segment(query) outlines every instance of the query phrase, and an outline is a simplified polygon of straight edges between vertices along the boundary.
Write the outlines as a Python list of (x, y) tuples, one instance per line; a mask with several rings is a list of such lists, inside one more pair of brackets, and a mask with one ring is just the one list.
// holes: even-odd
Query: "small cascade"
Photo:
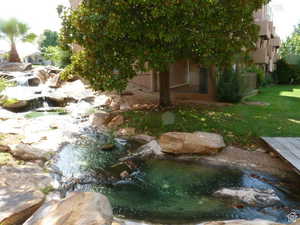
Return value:
[(41, 90), (42, 102), (43, 112), (44, 114), (48, 114), (49, 110), (50, 112), (50, 107), (47, 101), (47, 98), (46, 97), (49, 92), (49, 87), (48, 89), (47, 85), (43, 84), (44, 85), (40, 85)]
[(16, 82), (17, 86), (28, 87), (29, 87), (29, 77), (27, 76), (16, 76), (12, 81)]

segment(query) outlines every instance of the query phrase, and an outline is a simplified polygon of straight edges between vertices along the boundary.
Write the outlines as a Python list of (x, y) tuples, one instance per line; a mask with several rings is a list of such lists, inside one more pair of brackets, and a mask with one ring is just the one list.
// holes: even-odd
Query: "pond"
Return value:
[[(69, 144), (64, 146), (56, 158), (53, 165), (61, 173), (60, 179), (62, 183), (76, 178), (77, 182), (71, 186), (67, 186), (67, 192), (74, 191), (92, 191), (102, 193), (108, 197), (113, 207), (114, 215), (121, 218), (146, 221), (154, 223), (169, 224), (176, 224), (199, 223), (203, 221), (239, 219), (254, 219), (259, 218), (284, 223), (289, 223), (287, 215), (292, 209), (300, 213), (300, 200), (295, 201), (300, 195), (300, 188), (298, 191), (290, 190), (294, 195), (287, 194), (289, 187), (287, 186), (283, 189), (278, 186), (281, 182), (278, 178), (250, 170), (228, 167), (214, 166), (204, 163), (185, 162), (173, 160), (164, 160), (152, 159), (144, 161), (135, 161), (125, 165), (119, 163), (118, 159), (127, 155), (137, 147), (120, 139), (114, 140), (116, 147), (109, 151), (101, 150), (102, 143), (112, 142), (110, 138), (100, 134), (82, 138), (80, 142), (73, 145)], [(231, 188), (248, 187), (262, 189), (273, 189), (280, 198), (280, 204), (264, 208), (244, 205), (234, 201), (213, 196), (214, 192), (224, 187)], [(126, 169), (130, 175), (122, 177), (120, 173)]]

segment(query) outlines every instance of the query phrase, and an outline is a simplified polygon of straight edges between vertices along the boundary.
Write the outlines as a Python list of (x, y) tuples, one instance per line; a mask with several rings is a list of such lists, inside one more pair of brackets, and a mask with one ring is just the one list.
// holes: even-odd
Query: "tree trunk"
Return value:
[(160, 98), (159, 102), (160, 106), (164, 107), (171, 106), (170, 89), (170, 75), (169, 71), (164, 71), (166, 72), (160, 72), (159, 75), (159, 80), (160, 94)]
[(17, 51), (16, 46), (14, 42), (12, 42), (11, 45), (11, 49), (9, 53), (9, 62), (21, 62), (19, 55)]

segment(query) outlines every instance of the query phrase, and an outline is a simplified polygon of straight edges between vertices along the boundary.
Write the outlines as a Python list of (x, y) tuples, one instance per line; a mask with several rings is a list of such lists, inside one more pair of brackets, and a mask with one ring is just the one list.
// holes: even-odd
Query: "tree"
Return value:
[(26, 24), (21, 22), (14, 18), (12, 18), (12, 19), (0, 21), (0, 38), (6, 38), (9, 42), (11, 46), (11, 49), (9, 53), (9, 62), (19, 62), (21, 61), (18, 53), (16, 47), (16, 43), (19, 39), (20, 40), (24, 42), (33, 42), (37, 36), (33, 33), (29, 33), (30, 27)]
[(258, 37), (258, 26), (253, 23), (253, 12), (269, 2), (269, 0), (199, 0), (114, 0), (108, 1), (90, 0), (84, 2), (75, 10), (65, 10), (62, 16), (63, 20), (62, 39), (65, 44), (78, 44), (84, 48), (74, 56), (71, 65), (66, 69), (65, 74), (71, 73), (79, 75), (87, 79), (96, 90), (122, 90), (126, 88), (128, 81), (137, 75), (138, 71), (145, 71), (150, 70), (158, 72), (160, 85), (160, 105), (165, 106), (170, 105), (169, 74), (170, 65), (181, 59), (188, 59), (206, 65), (229, 65), (235, 54), (255, 48), (255, 43)]
[(55, 65), (62, 68), (65, 67), (71, 63), (70, 60), (72, 53), (71, 49), (69, 48), (63, 48), (60, 46), (50, 46), (46, 48), (45, 47), (43, 55), (46, 59), (51, 60), (54, 64)]
[(58, 32), (49, 30), (45, 30), (41, 36), (39, 42), (39, 47), (40, 51), (44, 52), (46, 48), (50, 47), (48, 46), (52, 46), (54, 47), (59, 45), (59, 43), (58, 38), (59, 40)]
[(281, 57), (285, 59), (288, 63), (293, 64), (298, 64), (300, 67), (300, 24), (297, 26), (296, 26), (294, 31), (287, 39), (282, 45), (279, 50), (279, 53)]

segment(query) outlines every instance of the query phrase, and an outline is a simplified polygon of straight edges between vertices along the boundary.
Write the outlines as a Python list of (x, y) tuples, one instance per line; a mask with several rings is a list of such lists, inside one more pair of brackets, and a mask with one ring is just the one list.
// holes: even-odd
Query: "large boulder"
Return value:
[(32, 64), (28, 63), (2, 63), (4, 64), (0, 64), (0, 71), (3, 71), (20, 72), (32, 69)]
[(49, 74), (46, 69), (39, 69), (34, 71), (34, 76), (38, 78), (39, 78), (39, 80), (43, 83), (45, 83), (48, 79), (50, 75)]
[(40, 149), (33, 147), (28, 144), (24, 144), (22, 143), (10, 147), (10, 150), (11, 154), (17, 158), (24, 160), (39, 160), (46, 161), (50, 159), (51, 157), (51, 156), (50, 152)]
[(118, 115), (114, 117), (113, 117), (109, 123), (108, 122), (107, 127), (111, 129), (115, 129), (120, 126), (124, 123), (124, 117), (122, 115)]
[(29, 102), (25, 100), (10, 99), (6, 99), (1, 102), (1, 104), (3, 108), (8, 110), (11, 111), (16, 112), (21, 111), (25, 109), (29, 106)]
[(43, 171), (43, 169), (35, 165), (29, 165), (13, 167), (7, 166), (1, 167), (0, 174), (0, 225), (20, 225), (30, 217), (43, 203), (45, 199), (45, 195), (43, 194), (42, 190), (48, 187), (55, 185), (51, 177)]
[(66, 199), (60, 201), (56, 200), (51, 201), (45, 204), (28, 219), (23, 225), (87, 225), (110, 225), (113, 219), (111, 206), (108, 200), (104, 195), (97, 193), (73, 193), (69, 195)]
[(215, 196), (219, 197), (232, 198), (232, 199), (240, 201), (245, 204), (254, 206), (263, 207), (273, 206), (278, 203), (280, 202), (280, 198), (276, 195), (275, 191), (271, 189), (261, 190), (263, 189), (247, 188), (242, 188), (234, 189), (224, 188), (220, 190), (219, 190), (214, 193)]
[(61, 85), (61, 81), (60, 74), (51, 74), (50, 78), (47, 83), (47, 85), (51, 88), (59, 88)]
[(52, 73), (57, 74), (63, 71), (64, 70), (57, 68), (59, 67), (52, 66), (48, 65), (50, 66), (46, 66), (45, 69), (48, 73)]
[(39, 86), (41, 82), (39, 78), (37, 77), (30, 77), (28, 80), (28, 85), (31, 86)]
[(98, 128), (104, 128), (111, 117), (111, 114), (104, 111), (101, 111), (91, 115), (89, 119), (90, 122), (93, 127)]
[(215, 154), (225, 147), (225, 144), (222, 136), (218, 134), (213, 133), (201, 132), (190, 133), (180, 132), (169, 132), (161, 135), (159, 142), (164, 152), (168, 153), (177, 154), (195, 154), (208, 155)]

